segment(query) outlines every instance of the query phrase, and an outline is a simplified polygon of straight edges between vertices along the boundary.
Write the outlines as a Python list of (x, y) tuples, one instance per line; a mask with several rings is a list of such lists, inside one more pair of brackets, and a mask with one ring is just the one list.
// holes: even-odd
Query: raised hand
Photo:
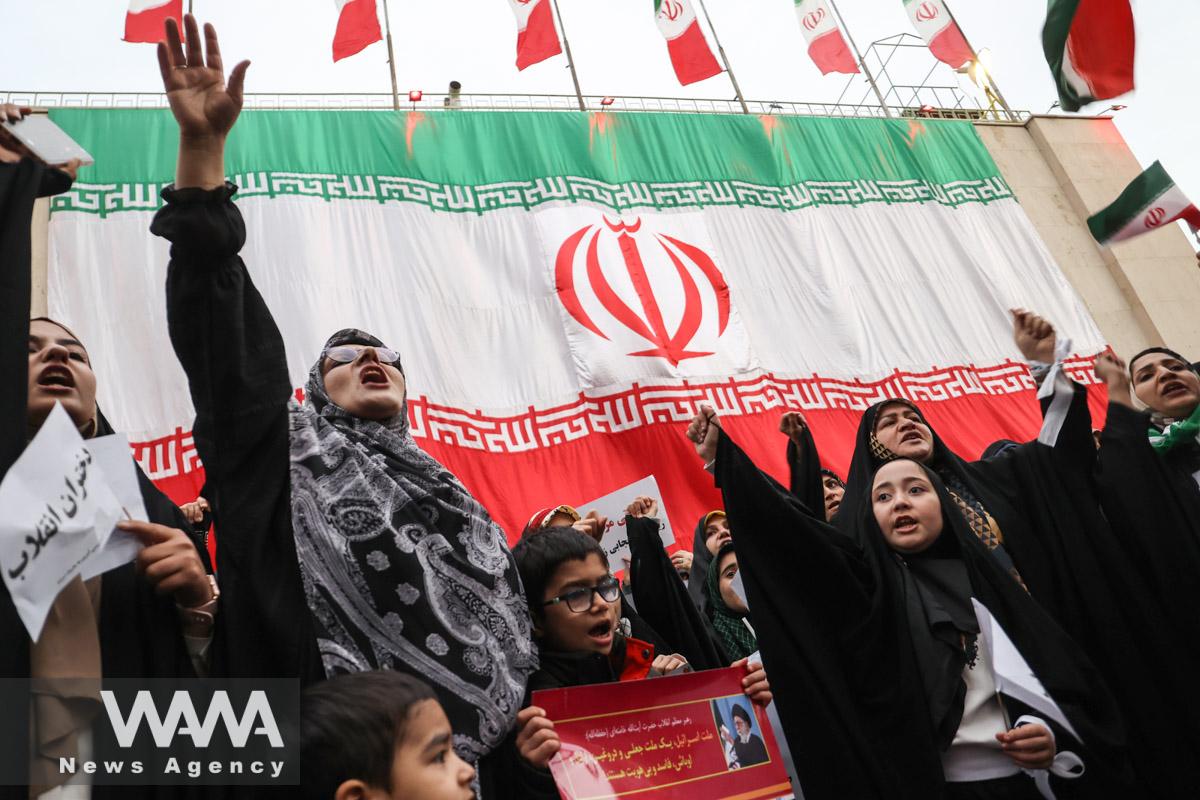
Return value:
[(794, 442), (799, 443), (803, 433), (807, 427), (806, 419), (801, 412), (790, 411), (783, 414), (780, 419), (780, 424), (779, 428), (780, 432), (786, 435)]
[(207, 500), (202, 496), (198, 496), (195, 501), (179, 506), (186, 519), (191, 523), (196, 524), (202, 522), (205, 514), (209, 512), (211, 508)]
[(1026, 361), (1036, 361), (1049, 364), (1055, 362), (1055, 352), (1057, 341), (1055, 329), (1047, 320), (1024, 309), (1011, 309), (1014, 326), (1014, 340)]
[(1131, 393), (1131, 380), (1125, 362), (1110, 351), (1097, 356), (1094, 367), (1097, 377), (1105, 383), (1108, 389), (1110, 403), (1115, 403), (1133, 408)]
[(607, 531), (608, 525), (608, 518), (601, 515), (594, 508), (579, 520), (572, 524), (573, 528), (588, 536), (598, 542), (600, 542)]
[[(195, 17), (189, 14), (183, 18), (187, 34), (186, 53), (176, 20), (169, 18), (166, 23), (166, 40), (158, 44), (157, 55), (167, 97), (183, 138), (196, 139), (223, 138), (233, 126), (242, 108), (244, 80), (250, 61), (242, 61), (234, 67), (226, 84), (217, 34), (212, 24), (205, 24), (203, 41)], [(202, 47), (202, 40), (207, 50), (207, 62)]]
[(180, 145), (175, 184), (177, 188), (213, 189), (224, 185), (224, 142), (242, 109), (244, 79), (250, 61), (241, 61), (231, 72), (227, 86), (216, 32), (212, 25), (205, 25), (205, 41), (209, 59), (205, 62), (198, 26), (193, 16), (187, 15), (184, 20), (188, 39), (186, 54), (180, 38), (177, 24), (172, 18), (166, 22), (166, 41), (158, 43), (158, 58), (164, 86), (172, 112), (180, 128)]
[(636, 517), (657, 517), (658, 513), (658, 503), (656, 499), (645, 496), (639, 496), (627, 507), (626, 512), (629, 516)]
[(714, 410), (710, 406), (702, 405), (699, 412), (690, 423), (686, 434), (687, 438), (693, 442), (697, 453), (706, 465), (710, 463), (715, 459), (720, 426), (719, 418)]

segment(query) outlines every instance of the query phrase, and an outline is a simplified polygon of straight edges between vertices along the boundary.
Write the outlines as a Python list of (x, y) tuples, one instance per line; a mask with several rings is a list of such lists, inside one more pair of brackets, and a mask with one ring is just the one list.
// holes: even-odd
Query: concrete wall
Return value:
[(1184, 353), (1200, 354), (1200, 277), (1194, 250), (1177, 224), (1103, 250), (1092, 240), (1085, 218), (1112, 202), (1142, 169), (1110, 118), (1034, 117), (1025, 127), (978, 124), (978, 133), (1061, 269), (1073, 284), (1115, 351), (1127, 357), (1146, 346), (1164, 343)]

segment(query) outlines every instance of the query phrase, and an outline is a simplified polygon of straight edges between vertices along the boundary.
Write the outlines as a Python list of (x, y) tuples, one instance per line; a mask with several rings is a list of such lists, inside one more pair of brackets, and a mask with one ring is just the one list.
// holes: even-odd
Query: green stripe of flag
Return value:
[(1064, 110), (1073, 112), (1095, 99), (1079, 93), (1068, 79), (1063, 67), (1066, 56), (1066, 47), (1071, 25), (1079, 5), (1079, 0), (1050, 0), (1042, 35), (1044, 53), (1057, 87), (1061, 106)]
[[(808, 181), (923, 181), (937, 185), (1002, 178), (997, 167), (969, 122), (721, 115), (654, 113), (500, 112), (246, 111), (234, 129), (227, 148), (227, 174), (272, 173), (396, 176), (456, 187), (570, 176), (617, 184), (738, 181), (784, 188)], [(160, 184), (172, 181), (179, 135), (168, 110), (61, 109), (50, 116), (95, 156), (96, 164), (82, 172), (80, 180), (90, 184)]]

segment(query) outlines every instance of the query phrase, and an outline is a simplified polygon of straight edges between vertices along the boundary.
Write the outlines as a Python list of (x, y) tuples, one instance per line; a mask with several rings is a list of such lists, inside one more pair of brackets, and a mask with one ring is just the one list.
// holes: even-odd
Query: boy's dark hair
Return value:
[(535, 619), (540, 619), (543, 610), (542, 603), (547, 584), (561, 564), (570, 560), (584, 561), (591, 553), (599, 556), (604, 565), (608, 566), (607, 555), (597, 542), (586, 534), (567, 526), (551, 526), (520, 540), (512, 551), (531, 612)]
[(751, 723), (751, 714), (740, 704), (736, 703), (732, 705), (731, 714), (733, 718), (741, 717), (749, 726)]
[(315, 800), (331, 800), (341, 782), (356, 779), (390, 792), (392, 767), (396, 747), (403, 739), (406, 723), (414, 705), (437, 697), (427, 684), (409, 675), (392, 671), (374, 671), (339, 676), (309, 687), (301, 695), (301, 784), (303, 797)]

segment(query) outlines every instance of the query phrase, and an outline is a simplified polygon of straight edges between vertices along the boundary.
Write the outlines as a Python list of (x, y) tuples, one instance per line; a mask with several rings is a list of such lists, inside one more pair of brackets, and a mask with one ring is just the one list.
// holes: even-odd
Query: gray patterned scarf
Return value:
[[(538, 666), (529, 613), (505, 534), (453, 475), (417, 446), (410, 435), (406, 404), (399, 415), (382, 423), (356, 418), (329, 400), (321, 369), (321, 358), (310, 371), (304, 405), (292, 404), (290, 417), (291, 499), (294, 535), (306, 596), (316, 625), (319, 648), (327, 675), (381, 669), (405, 671), (431, 683), (452, 724), (459, 754), (473, 763), (497, 746), (512, 727), (530, 675)], [(353, 343), (382, 346), (379, 339), (349, 328), (332, 336), (325, 347)]]

